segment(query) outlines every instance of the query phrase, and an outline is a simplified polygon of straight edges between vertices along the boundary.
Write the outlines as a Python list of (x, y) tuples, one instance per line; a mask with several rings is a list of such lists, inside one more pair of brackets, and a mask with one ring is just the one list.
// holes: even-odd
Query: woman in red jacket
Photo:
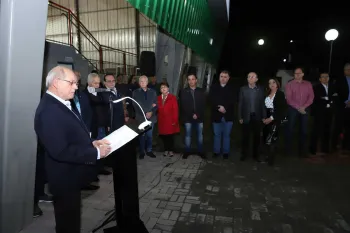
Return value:
[(161, 95), (158, 96), (158, 130), (159, 134), (163, 141), (164, 145), (164, 151), (165, 149), (164, 156), (169, 155), (171, 158), (174, 154), (173, 150), (174, 148), (174, 135), (180, 131), (178, 117), (178, 105), (176, 96), (169, 93), (169, 86), (167, 82), (163, 82), (160, 86)]

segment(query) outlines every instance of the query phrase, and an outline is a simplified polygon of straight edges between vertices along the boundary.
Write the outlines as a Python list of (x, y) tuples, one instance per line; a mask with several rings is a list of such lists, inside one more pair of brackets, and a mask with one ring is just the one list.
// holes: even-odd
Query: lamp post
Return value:
[(329, 74), (331, 71), (331, 66), (332, 56), (333, 44), (334, 40), (336, 40), (339, 34), (337, 30), (335, 29), (331, 29), (327, 31), (325, 35), (326, 40), (331, 42), (330, 49), (329, 65), (328, 70)]
[(264, 45), (264, 40), (263, 39), (259, 39), (258, 42), (259, 47), (260, 46)]

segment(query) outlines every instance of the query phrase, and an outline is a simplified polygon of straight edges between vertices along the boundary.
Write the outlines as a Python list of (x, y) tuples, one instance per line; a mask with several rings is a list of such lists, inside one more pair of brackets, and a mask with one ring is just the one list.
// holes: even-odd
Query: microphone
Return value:
[(130, 97), (126, 96), (126, 97), (121, 98), (117, 100), (114, 100), (113, 103), (117, 103), (122, 101), (126, 99), (130, 99), (131, 100), (138, 105), (138, 106), (141, 110), (141, 111), (143, 114), (145, 121), (138, 126), (138, 129), (142, 131), (146, 129), (148, 127), (152, 125), (152, 122), (148, 120), (147, 119), (145, 113), (140, 105), (137, 101)]

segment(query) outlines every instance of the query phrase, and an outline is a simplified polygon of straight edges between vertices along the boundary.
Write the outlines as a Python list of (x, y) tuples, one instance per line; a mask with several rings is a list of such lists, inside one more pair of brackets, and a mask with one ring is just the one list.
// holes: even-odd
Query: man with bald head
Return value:
[(90, 137), (90, 133), (78, 111), (71, 106), (70, 100), (74, 98), (74, 94), (78, 87), (77, 79), (73, 71), (65, 67), (57, 66), (51, 70), (47, 76), (46, 81), (47, 92), (43, 96), (36, 111), (35, 117), (34, 126), (38, 139), (42, 144), (45, 150), (45, 158), (47, 175), (50, 192), (52, 193), (56, 223), (56, 233), (80, 233), (81, 198), (80, 191), (83, 186), (90, 183), (94, 178), (96, 168), (95, 165), (98, 159), (106, 157), (110, 151), (109, 142), (101, 140), (99, 141), (92, 141)]
[(244, 161), (248, 155), (250, 147), (250, 135), (253, 134), (253, 158), (259, 163), (259, 154), (260, 136), (262, 124), (266, 116), (266, 111), (264, 101), (264, 89), (260, 87), (256, 84), (258, 80), (258, 75), (254, 72), (250, 72), (247, 76), (248, 85), (246, 85), (240, 88), (239, 99), (238, 113), (239, 119), (240, 124), (242, 124), (242, 150), (241, 161)]

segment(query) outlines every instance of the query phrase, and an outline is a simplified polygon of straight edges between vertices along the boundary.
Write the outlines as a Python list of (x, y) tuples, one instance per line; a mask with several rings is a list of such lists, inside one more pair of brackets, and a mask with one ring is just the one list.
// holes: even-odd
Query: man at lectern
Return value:
[(45, 158), (47, 175), (50, 192), (52, 193), (56, 224), (56, 233), (80, 233), (81, 198), (80, 191), (82, 186), (89, 184), (95, 178), (94, 176), (96, 169), (95, 164), (98, 159), (103, 158), (110, 152), (110, 147), (107, 142), (102, 140), (96, 141), (91, 140), (89, 131), (86, 127), (80, 115), (75, 109), (71, 107), (69, 100), (74, 97), (75, 90), (77, 90), (77, 79), (73, 71), (65, 67), (57, 66), (51, 70), (46, 78), (46, 86), (48, 89), (41, 100), (35, 115), (35, 130), (38, 137), (45, 150)]

